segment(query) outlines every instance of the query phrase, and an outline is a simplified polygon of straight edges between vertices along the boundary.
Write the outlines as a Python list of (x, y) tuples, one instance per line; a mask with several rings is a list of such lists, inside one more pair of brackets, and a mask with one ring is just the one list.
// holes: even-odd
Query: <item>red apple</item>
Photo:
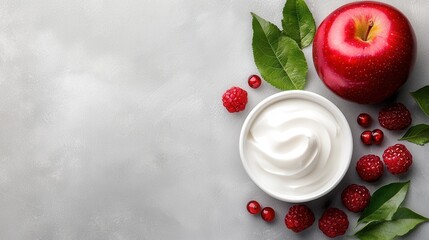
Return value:
[(381, 102), (396, 93), (399, 88), (406, 82), (414, 63), (416, 52), (416, 42), (414, 32), (408, 19), (397, 9), (384, 3), (365, 1), (361, 1), (344, 5), (328, 15), (317, 29), (313, 45), (313, 58), (316, 70), (319, 76), (328, 88), (345, 99), (355, 102), (365, 104)]

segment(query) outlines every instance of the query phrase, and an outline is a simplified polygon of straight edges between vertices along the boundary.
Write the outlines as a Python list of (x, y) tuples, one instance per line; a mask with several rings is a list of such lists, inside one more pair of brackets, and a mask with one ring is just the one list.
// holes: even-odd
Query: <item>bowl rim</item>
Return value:
[[(351, 162), (353, 151), (353, 140), (350, 126), (346, 118), (339, 108), (336, 105), (326, 98), (316, 93), (305, 90), (289, 90), (274, 94), (264, 99), (253, 108), (246, 118), (242, 126), (239, 139), (239, 153), (244, 168), (251, 180), (262, 190), (269, 195), (279, 200), (294, 203), (305, 202), (317, 199), (325, 195), (335, 188), (343, 179), (349, 168)], [(348, 140), (348, 143), (344, 144), (345, 152), (344, 157), (347, 157), (346, 161), (341, 169), (337, 169), (340, 173), (334, 175), (335, 179), (333, 181), (329, 181), (322, 191), (316, 192), (318, 194), (308, 194), (300, 196), (285, 196), (285, 193), (280, 194), (277, 192), (271, 191), (264, 187), (253, 174), (248, 165), (244, 149), (246, 142), (245, 140), (253, 122), (262, 111), (274, 103), (291, 98), (298, 98), (312, 101), (317, 103), (324, 107), (335, 116), (338, 120), (346, 139)]]

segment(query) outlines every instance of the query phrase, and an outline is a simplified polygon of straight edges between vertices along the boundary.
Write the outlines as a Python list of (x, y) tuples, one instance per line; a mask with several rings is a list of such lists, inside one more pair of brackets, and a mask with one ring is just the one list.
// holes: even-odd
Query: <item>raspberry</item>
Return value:
[(310, 208), (309, 208), (305, 205), (295, 205), (291, 207), (285, 217), (285, 224), (287, 228), (297, 233), (302, 231), (309, 227), (314, 223), (315, 219), (314, 215)]
[(323, 214), (319, 221), (318, 226), (319, 224), (319, 229), (327, 236), (331, 238), (338, 237), (336, 236), (344, 235), (348, 228), (349, 224), (348, 218), (346, 214), (341, 210), (337, 208), (328, 208)]
[(412, 121), (411, 114), (407, 108), (406, 107), (406, 106), (401, 103), (396, 103), (392, 105), (381, 109), (379, 113), (378, 119), (381, 126), (387, 129), (392, 130), (402, 130), (406, 128), (410, 125)]
[(368, 205), (371, 197), (371, 195), (368, 189), (364, 186), (363, 185), (351, 184), (344, 189), (341, 195), (341, 199), (344, 206), (349, 210), (353, 212), (360, 212), (364, 210)]
[(234, 112), (239, 112), (244, 110), (248, 100), (246, 91), (238, 87), (232, 87), (225, 92), (222, 97), (223, 105), (228, 111), (229, 112), (233, 113)]
[(395, 144), (395, 145), (388, 147), (384, 152), (382, 156), (385, 164), (388, 171), (395, 175), (401, 174), (407, 172), (409, 168), (412, 164), (412, 156), (408, 149), (407, 149), (405, 145), (401, 144)]
[(365, 155), (360, 158), (357, 162), (356, 166), (356, 170), (361, 179), (368, 182), (373, 182), (378, 180), (383, 174), (384, 170), (383, 163), (378, 156), (371, 154), (367, 155)]

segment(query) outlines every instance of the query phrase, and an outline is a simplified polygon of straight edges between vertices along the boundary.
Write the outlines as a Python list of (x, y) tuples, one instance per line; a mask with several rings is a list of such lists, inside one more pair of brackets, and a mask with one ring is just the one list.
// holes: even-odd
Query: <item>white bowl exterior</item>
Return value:
[[(327, 99), (315, 93), (303, 90), (290, 90), (275, 94), (263, 100), (253, 108), (245, 120), (242, 127), (239, 140), (239, 149), (240, 155), (244, 168), (254, 183), (270, 196), (283, 201), (296, 203), (301, 202), (305, 202), (313, 200), (323, 196), (328, 193), (339, 184), (348, 170), (353, 152), (353, 142), (351, 130), (347, 120), (341, 111), (331, 102)], [(246, 139), (253, 122), (260, 112), (273, 103), (289, 98), (298, 98), (307, 99), (318, 103), (331, 112), (338, 120), (346, 136), (347, 142), (342, 143), (345, 152), (344, 161), (340, 161), (341, 163), (336, 175), (325, 185), (323, 189), (313, 194), (301, 195), (303, 196), (289, 195), (286, 193), (280, 193), (271, 191), (263, 186), (253, 174), (248, 165), (245, 151)]]

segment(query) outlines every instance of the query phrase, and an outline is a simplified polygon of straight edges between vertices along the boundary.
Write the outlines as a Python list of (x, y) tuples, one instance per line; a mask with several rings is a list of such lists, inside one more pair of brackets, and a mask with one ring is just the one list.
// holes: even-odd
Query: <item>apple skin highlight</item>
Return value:
[(317, 73), (327, 87), (339, 96), (347, 100), (363, 104), (369, 104), (382, 102), (397, 92), (400, 87), (407, 81), (415, 61), (416, 51), (416, 38), (412, 27), (405, 15), (395, 8), (384, 3), (364, 1), (347, 4), (337, 9), (327, 16), (317, 29), (313, 45), (313, 60)]

